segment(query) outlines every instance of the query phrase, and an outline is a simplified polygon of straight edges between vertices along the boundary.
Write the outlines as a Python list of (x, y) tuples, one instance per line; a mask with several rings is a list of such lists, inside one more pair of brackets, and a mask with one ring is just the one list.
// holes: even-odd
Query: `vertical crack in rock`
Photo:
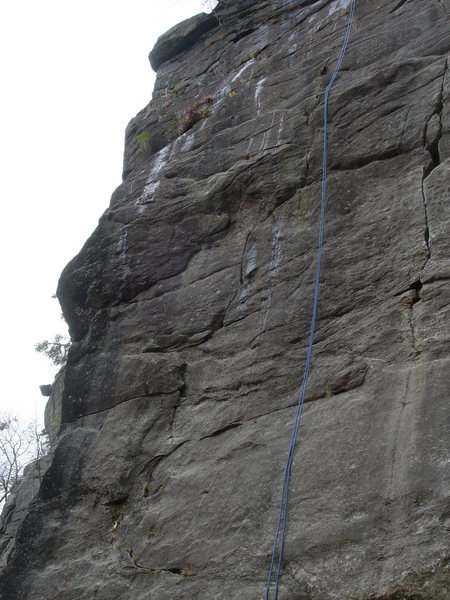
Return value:
[(179, 405), (177, 403), (171, 410), (171, 414), (169, 426), (169, 435), (173, 440), (173, 429), (175, 420), (176, 412), (177, 409)]
[(411, 341), (412, 352), (412, 356), (418, 355), (417, 342), (416, 329), (414, 311), (414, 307), (416, 303), (420, 301), (421, 298), (420, 291), (423, 285), (420, 279), (411, 284), (410, 289), (414, 291), (413, 295), (409, 297), (408, 308), (408, 320), (410, 329)]
[(422, 268), (424, 268), (431, 257), (431, 249), (430, 232), (428, 218), (428, 214), (426, 196), (424, 186), (425, 180), (427, 176), (426, 174), (426, 170), (424, 167), (422, 176), (421, 187), (422, 201), (423, 205), (424, 217), (425, 224), (424, 233), (424, 241), (426, 245), (427, 249), (427, 257), (424, 264), (423, 264)]
[(400, 405), (394, 427), (393, 442), (391, 449), (390, 466), (390, 475), (387, 496), (385, 502), (390, 503), (394, 494), (393, 488), (395, 487), (396, 479), (398, 479), (396, 472), (398, 469), (398, 459), (399, 451), (401, 452), (400, 442), (399, 437), (403, 422), (403, 415), (406, 407), (409, 403), (408, 401), (410, 397), (410, 383), (411, 375), (409, 370), (406, 375), (405, 389), (404, 390), (403, 397), (400, 401)]
[(420, 352), (418, 349), (414, 308), (417, 303), (422, 300), (421, 291), (423, 284), (420, 278), (418, 278), (406, 290), (402, 290), (395, 294), (397, 296), (402, 296), (401, 303), (406, 311), (406, 326), (409, 330), (408, 339), (408, 347), (412, 348), (409, 354), (413, 359)]
[(425, 125), (423, 137), (423, 144), (430, 154), (431, 159), (430, 163), (425, 170), (424, 178), (428, 177), (431, 173), (440, 163), (439, 143), (442, 135), (442, 115), (444, 107), (444, 93), (445, 79), (448, 68), (448, 59), (445, 62), (440, 90), (433, 113), (429, 117)]
[(253, 256), (253, 269), (247, 254), (247, 247), (249, 239), (253, 231), (249, 231), (246, 236), (245, 243), (244, 241), (242, 252), (240, 264), (240, 285), (242, 286), (244, 282), (244, 277), (248, 277), (256, 267), (256, 246), (253, 241), (253, 245), (255, 249), (250, 254), (255, 256)]
[(442, 134), (442, 116), (444, 105), (444, 93), (445, 79), (448, 68), (448, 60), (446, 60), (443, 69), (441, 86), (434, 110), (425, 125), (423, 136), (423, 144), (430, 154), (430, 161), (429, 165), (423, 168), (423, 172), (421, 186), (422, 200), (423, 204), (425, 225), (424, 232), (424, 240), (427, 247), (427, 258), (423, 266), (424, 268), (431, 256), (431, 239), (428, 216), (427, 200), (425, 190), (425, 180), (440, 163), (439, 144)]

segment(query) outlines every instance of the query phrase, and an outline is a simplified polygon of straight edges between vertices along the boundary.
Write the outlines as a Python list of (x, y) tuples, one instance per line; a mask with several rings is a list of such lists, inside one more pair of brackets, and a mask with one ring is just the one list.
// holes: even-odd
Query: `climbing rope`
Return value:
[(331, 88), (338, 74), (344, 58), (350, 36), (354, 15), (356, 0), (351, 0), (346, 32), (339, 57), (330, 80), (326, 88), (324, 98), (324, 131), (322, 177), (320, 223), (319, 231), (317, 260), (313, 309), (310, 330), (309, 343), (303, 377), (291, 439), (285, 467), (279, 514), (265, 594), (265, 600), (269, 600), (270, 588), (278, 545), (279, 549), (274, 592), (274, 600), (277, 600), (286, 529), (291, 470), (303, 408), (309, 374), (317, 311), (319, 286), (321, 266), (325, 212), (327, 172), (327, 141), (328, 131), (327, 127), (328, 113), (328, 99)]

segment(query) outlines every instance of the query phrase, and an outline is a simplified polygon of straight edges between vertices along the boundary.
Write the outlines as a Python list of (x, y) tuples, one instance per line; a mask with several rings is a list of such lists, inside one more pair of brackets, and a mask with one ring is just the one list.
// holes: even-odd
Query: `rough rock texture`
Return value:
[(17, 532), (28, 511), (30, 503), (32, 502), (38, 493), (42, 478), (51, 461), (51, 455), (49, 455), (27, 466), (24, 471), (24, 475), (19, 483), (13, 489), (9, 495), (3, 508), (0, 520), (0, 551), (1, 559), (0, 568), (3, 568), (9, 560), (15, 548), (16, 538)]
[(175, 57), (184, 51), (195, 45), (206, 32), (217, 27), (217, 19), (213, 14), (209, 15), (202, 13), (184, 21), (171, 29), (163, 35), (159, 37), (155, 46), (151, 52), (149, 58), (152, 68), (156, 70), (165, 62)]
[[(16, 545), (0, 579), (1, 600), (77, 600), (262, 599), (278, 512), (282, 476), (306, 350), (312, 302), (320, 197), (323, 91), (339, 53), (346, 24), (347, 0), (243, 0), (219, 4), (216, 26), (186, 42), (186, 30), (169, 32), (183, 52), (166, 50), (154, 61), (158, 75), (152, 102), (133, 119), (127, 129), (123, 178), (95, 232), (62, 274), (58, 292), (73, 338), (68, 364), (52, 394), (48, 411), (55, 446), (52, 462), (17, 534)], [(358, 0), (349, 48), (330, 98), (329, 188), (319, 311), (310, 382), (294, 467), (280, 600), (433, 600), (447, 598), (446, 414), (449, 392), (450, 212), (449, 0)]]

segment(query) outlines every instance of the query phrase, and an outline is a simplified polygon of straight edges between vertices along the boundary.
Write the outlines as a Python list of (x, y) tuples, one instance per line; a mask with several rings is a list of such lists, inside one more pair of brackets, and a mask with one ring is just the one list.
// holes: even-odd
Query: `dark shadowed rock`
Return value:
[[(0, 579), (0, 600), (128, 600), (263, 599), (284, 471), (306, 352), (313, 297), (320, 204), (324, 91), (337, 59), (345, 29), (348, 0), (277, 0), (220, 2), (215, 26), (198, 35), (187, 50), (180, 50), (200, 17), (162, 37), (152, 54), (158, 73), (152, 100), (129, 124), (126, 135), (123, 178), (97, 228), (60, 277), (58, 293), (73, 339), (66, 366), (54, 384), (46, 415), (55, 454), (30, 507), (21, 513), (21, 524)], [(323, 262), (311, 373), (292, 475), (289, 514), (279, 600), (443, 600), (448, 597), (448, 445), (450, 254), (449, 209), (450, 153), (448, 0), (358, 0), (348, 52), (329, 99), (328, 191)]]
[(158, 38), (156, 45), (152, 50), (149, 55), (150, 64), (155, 71), (165, 62), (171, 59), (193, 47), (203, 35), (218, 25), (217, 18), (212, 14), (201, 13), (178, 24)]
[(46, 385), (41, 385), (39, 386), (40, 390), (42, 396), (47, 397), (51, 396), (52, 386), (51, 384), (44, 384)]

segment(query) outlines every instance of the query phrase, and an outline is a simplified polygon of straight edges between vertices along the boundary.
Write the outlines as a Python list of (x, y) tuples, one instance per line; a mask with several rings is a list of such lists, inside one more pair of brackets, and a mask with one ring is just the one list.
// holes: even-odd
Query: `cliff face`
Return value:
[[(319, 215), (324, 90), (337, 59), (345, 30), (348, 0), (222, 1), (214, 17), (198, 16), (163, 35), (149, 57), (158, 74), (152, 101), (127, 128), (123, 179), (95, 232), (61, 275), (58, 293), (74, 340), (66, 369), (54, 388), (47, 415), (54, 446), (52, 462), (17, 534), (16, 545), (0, 578), (1, 600), (181, 599), (262, 598), (268, 571), (284, 467), (306, 351), (312, 305)], [(450, 149), (448, 0), (358, 0), (349, 49), (330, 97), (328, 194), (323, 265), (312, 369), (293, 472), (280, 599), (329, 600), (445, 599), (446, 561), (445, 413), (449, 392), (449, 195)]]

